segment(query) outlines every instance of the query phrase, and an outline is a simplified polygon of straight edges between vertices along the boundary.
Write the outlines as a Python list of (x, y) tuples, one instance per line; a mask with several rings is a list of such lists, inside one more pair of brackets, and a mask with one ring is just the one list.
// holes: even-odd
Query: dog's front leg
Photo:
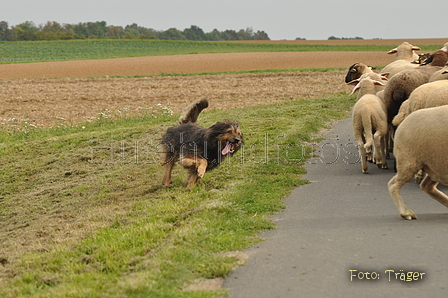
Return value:
[(207, 160), (202, 158), (199, 158), (194, 160), (192, 159), (184, 159), (183, 162), (183, 166), (188, 167), (189, 167), (189, 172), (187, 180), (187, 186), (190, 190), (192, 188), (199, 178), (203, 178), (204, 175), (206, 171), (208, 165)]
[(197, 173), (199, 177), (199, 178), (203, 178), (204, 175), (206, 171), (207, 167), (208, 164), (206, 159), (203, 159), (201, 158), (197, 160)]

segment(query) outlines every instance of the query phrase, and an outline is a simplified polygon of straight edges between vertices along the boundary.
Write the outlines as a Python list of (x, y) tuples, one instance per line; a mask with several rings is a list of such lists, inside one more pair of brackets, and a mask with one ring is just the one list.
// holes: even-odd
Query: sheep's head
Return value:
[(431, 55), (430, 53), (423, 53), (425, 54), (420, 54), (418, 55), (418, 59), (410, 63), (416, 64), (419, 64), (424, 65)]
[(418, 46), (414, 46), (411, 44), (407, 42), (403, 42), (403, 43), (398, 46), (398, 47), (393, 49), (386, 53), (389, 54), (393, 54), (403, 52), (409, 52), (421, 50)]
[(345, 82), (348, 83), (354, 80), (359, 78), (364, 74), (373, 72), (374, 67), (368, 66), (366, 64), (360, 63), (356, 63), (351, 66), (350, 67), (347, 74), (345, 78)]
[(414, 51), (422, 50), (417, 46), (414, 46), (411, 44), (407, 42), (403, 42), (403, 43), (398, 46), (398, 47), (393, 49), (386, 53), (389, 54), (397, 54), (396, 56), (396, 60), (403, 59), (411, 62), (417, 60), (418, 56)]

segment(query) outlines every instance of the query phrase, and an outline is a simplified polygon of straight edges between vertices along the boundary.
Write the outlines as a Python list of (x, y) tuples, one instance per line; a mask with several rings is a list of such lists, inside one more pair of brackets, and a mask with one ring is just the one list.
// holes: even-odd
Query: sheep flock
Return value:
[(355, 86), (351, 94), (359, 92), (352, 113), (353, 133), (358, 143), (362, 172), (368, 174), (368, 162), (375, 164), (380, 168), (388, 169), (387, 160), (391, 152), (395, 158), (394, 169), (396, 173), (388, 183), (389, 193), (402, 218), (409, 220), (417, 219), (415, 213), (407, 208), (400, 193), (402, 186), (414, 178), (424, 192), (440, 203), (448, 207), (448, 196), (436, 188), (439, 182), (448, 186), (448, 41), (441, 49), (434, 52), (417, 54), (422, 49), (407, 42), (401, 44), (387, 53), (396, 55), (395, 60), (379, 71), (363, 63), (356, 63), (349, 67), (345, 80), (347, 84)]

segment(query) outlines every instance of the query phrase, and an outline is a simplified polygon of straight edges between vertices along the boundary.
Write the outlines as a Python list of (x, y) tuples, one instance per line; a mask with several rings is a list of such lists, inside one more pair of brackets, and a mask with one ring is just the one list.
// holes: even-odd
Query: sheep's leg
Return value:
[(416, 184), (420, 184), (422, 181), (424, 177), (424, 172), (425, 171), (421, 170), (415, 175), (415, 182)]
[(385, 136), (381, 135), (378, 131), (374, 134), (374, 150), (375, 148), (374, 155), (374, 162), (377, 164), (378, 168), (387, 169), (386, 152)]
[(423, 180), (420, 185), (420, 188), (431, 197), (440, 203), (447, 207), (448, 207), (448, 196), (442, 192), (437, 189), (437, 186), (439, 183), (432, 180), (428, 174)]
[(390, 158), (390, 152), (393, 152), (393, 148), (394, 144), (393, 142), (394, 134), (394, 130), (392, 126), (389, 126), (387, 136), (386, 145), (387, 143), (386, 154), (386, 158)]
[(387, 160), (387, 136), (388, 138), (387, 134), (381, 137), (380, 143), (382, 164), (381, 168), (384, 169), (388, 169)]
[(368, 174), (367, 156), (366, 150), (363, 143), (358, 141), (359, 145), (359, 152), (361, 159), (361, 163), (362, 171), (364, 174)]
[(407, 208), (400, 193), (401, 187), (412, 179), (413, 174), (401, 175), (399, 171), (388, 183), (388, 189), (391, 197), (393, 201), (401, 216), (402, 217), (408, 220), (417, 219), (417, 217), (413, 211)]

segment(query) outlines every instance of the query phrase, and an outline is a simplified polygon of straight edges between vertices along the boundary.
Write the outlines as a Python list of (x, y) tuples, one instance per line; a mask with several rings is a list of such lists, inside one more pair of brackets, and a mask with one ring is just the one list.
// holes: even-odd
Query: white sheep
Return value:
[(415, 61), (420, 57), (413, 51), (420, 50), (420, 48), (411, 44), (407, 42), (404, 42), (396, 48), (389, 51), (388, 54), (392, 54), (396, 53), (396, 59), (392, 62), (385, 66), (381, 71), (382, 74), (386, 74), (389, 79), (399, 72), (406, 69), (410, 68), (414, 68), (419, 66), (419, 64), (411, 63)]
[(417, 46), (415, 46), (407, 42), (404, 42), (397, 47), (389, 51), (387, 54), (396, 54), (396, 59), (394, 60), (405, 60), (411, 62), (412, 62), (418, 59), (418, 55), (413, 51), (417, 51), (422, 50)]
[(429, 82), (431, 82), (439, 80), (448, 79), (448, 64), (446, 64), (443, 68), (437, 71), (432, 74), (429, 80)]
[(388, 118), (388, 122), (391, 123), (394, 116), (396, 116), (401, 105), (410, 95), (414, 89), (428, 82), (431, 75), (443, 67), (435, 66), (428, 66), (422, 66), (415, 68), (403, 70), (389, 79), (384, 89), (384, 102), (386, 103)]
[(427, 97), (435, 90), (442, 87), (448, 86), (448, 80), (439, 80), (432, 82), (426, 83), (420, 86), (413, 90), (409, 97), (402, 105), (406, 102), (407, 109), (400, 107), (397, 115), (393, 119), (392, 124), (397, 127), (408, 115), (417, 110), (424, 108), (426, 104)]
[(426, 99), (424, 108), (437, 107), (437, 106), (448, 105), (448, 86), (444, 86), (446, 87), (442, 87), (435, 90), (430, 94), (428, 96)]
[[(382, 86), (385, 84), (380, 80), (372, 80), (369, 76), (360, 80), (353, 89), (352, 94), (359, 90), (361, 96), (353, 107), (352, 118), (353, 129), (354, 135), (358, 142), (361, 161), (362, 172), (366, 174), (368, 173), (367, 161), (376, 163), (379, 168), (387, 169), (386, 152), (386, 137), (388, 130), (387, 117), (385, 112), (386, 108), (384, 104), (381, 100), (375, 93), (375, 86)], [(372, 144), (374, 148), (374, 155), (372, 161)], [(353, 85), (355, 82), (351, 82)]]
[(401, 216), (407, 220), (418, 219), (413, 211), (407, 208), (400, 193), (402, 186), (410, 181), (418, 171), (423, 170), (427, 175), (420, 184), (420, 188), (431, 197), (448, 208), (448, 196), (443, 193), (436, 188), (439, 182), (448, 185), (448, 160), (447, 156), (448, 140), (448, 106), (437, 107), (422, 109), (414, 112), (403, 121), (398, 128), (395, 135), (395, 147), (394, 154), (396, 159), (397, 173), (388, 183), (388, 189), (391, 197)]

